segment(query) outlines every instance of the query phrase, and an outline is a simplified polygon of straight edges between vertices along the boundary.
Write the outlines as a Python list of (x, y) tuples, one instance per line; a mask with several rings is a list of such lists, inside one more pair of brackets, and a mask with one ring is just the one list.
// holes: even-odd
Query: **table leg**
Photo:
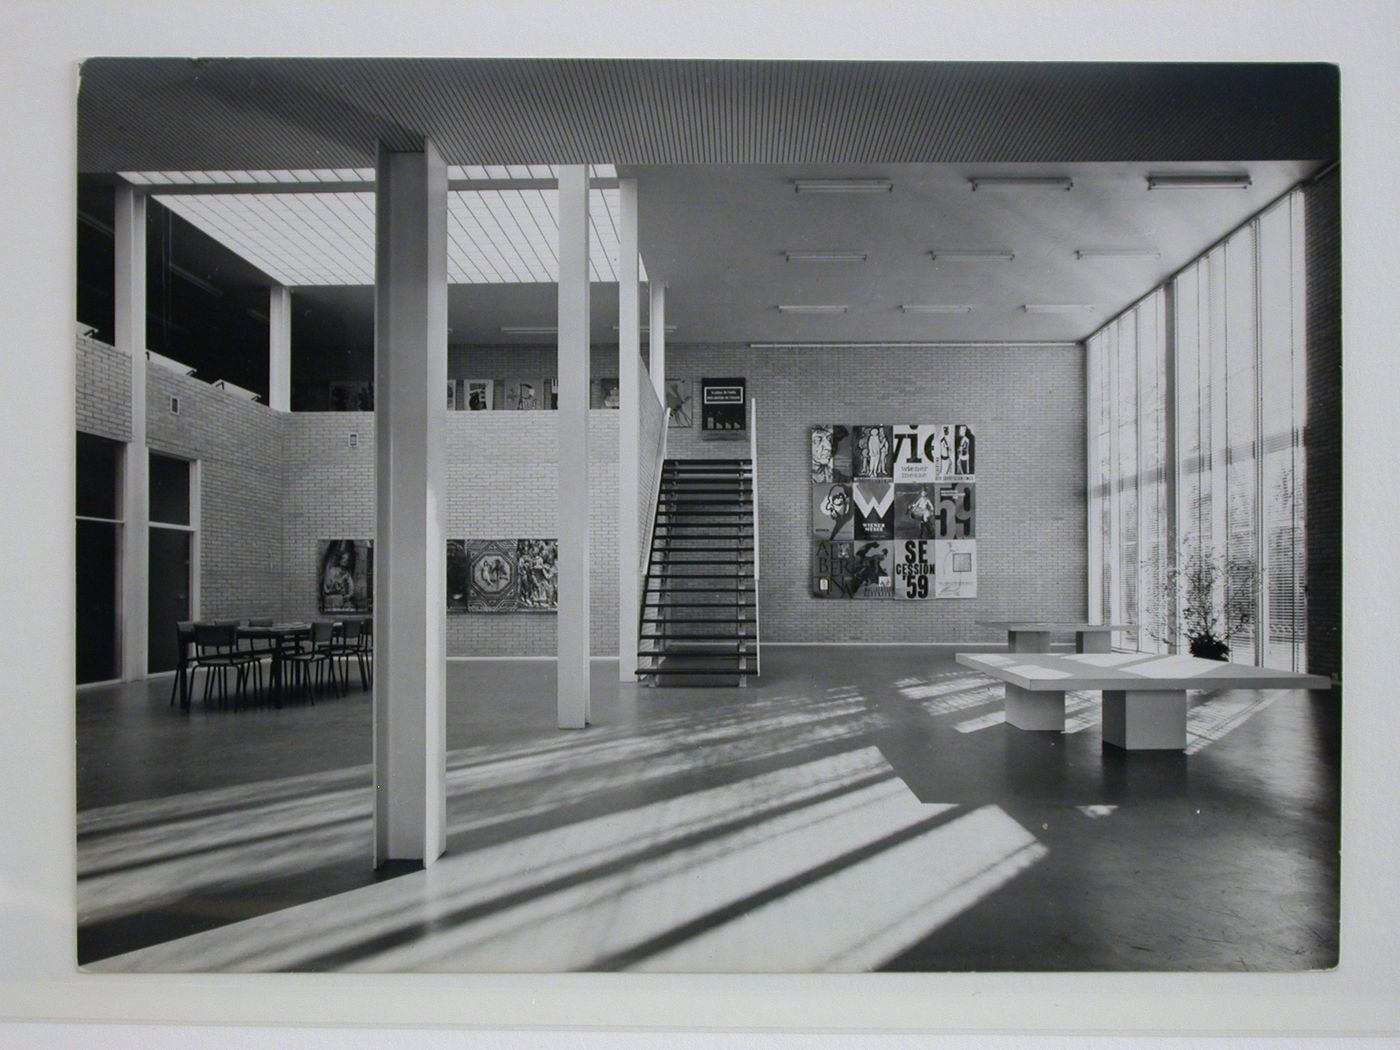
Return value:
[(1183, 750), (1186, 746), (1186, 725), (1187, 699), (1185, 690), (1103, 690), (1102, 736), (1104, 742), (1126, 750)]
[(1008, 631), (1008, 648), (1010, 652), (1025, 653), (1048, 653), (1050, 649), (1050, 633), (1043, 631)]
[(1023, 730), (1043, 730), (1063, 732), (1065, 721), (1065, 693), (1061, 691), (1032, 691), (1008, 682), (1005, 687), (1005, 716), (1007, 724)]
[(275, 708), (280, 709), (282, 697), (283, 667), (282, 647), (280, 639), (272, 653), (269, 671), (269, 690), (272, 695)]
[(1076, 632), (1076, 651), (1081, 654), (1088, 653), (1112, 653), (1112, 632), (1096, 630), (1094, 631), (1082, 631)]

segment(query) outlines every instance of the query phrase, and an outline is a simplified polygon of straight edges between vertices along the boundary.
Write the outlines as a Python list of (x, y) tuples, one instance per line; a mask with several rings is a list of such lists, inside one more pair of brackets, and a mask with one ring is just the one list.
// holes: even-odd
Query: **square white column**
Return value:
[(1186, 747), (1187, 695), (1185, 690), (1103, 690), (1102, 737), (1104, 742), (1126, 750), (1182, 750)]
[(124, 681), (143, 679), (148, 671), (149, 589), (149, 454), (147, 442), (146, 273), (146, 196), (130, 185), (120, 185), (115, 190), (114, 235), (114, 343), (130, 362), (129, 413), (132, 433), (122, 463), (122, 523), (120, 554), (121, 676)]
[(292, 306), (290, 289), (281, 285), (275, 285), (269, 289), (269, 406), (275, 410), (290, 411)]
[(570, 165), (559, 168), (558, 397), (558, 534), (557, 719), (559, 728), (585, 728), (590, 714), (590, 626), (589, 417), (590, 345), (588, 178), (586, 165)]
[(430, 865), (445, 849), (445, 683), (446, 667), (445, 464), (446, 410), (442, 395), (447, 374), (447, 167), (431, 142), (420, 152), (380, 151), (377, 168), (375, 330), (376, 525), (374, 617), (376, 661), (373, 695), (374, 719), (375, 861), (418, 860)]
[(666, 339), (665, 295), (666, 287), (663, 282), (653, 279), (649, 286), (649, 352), (648, 367), (658, 399), (664, 408), (666, 404), (666, 366), (665, 361)]
[(620, 385), (618, 517), (618, 637), (619, 681), (636, 682), (641, 587), (638, 524), (641, 414), (640, 397), (640, 291), (638, 279), (638, 216), (636, 179), (621, 179), (619, 184), (620, 210), (618, 286), (619, 314), (619, 381)]

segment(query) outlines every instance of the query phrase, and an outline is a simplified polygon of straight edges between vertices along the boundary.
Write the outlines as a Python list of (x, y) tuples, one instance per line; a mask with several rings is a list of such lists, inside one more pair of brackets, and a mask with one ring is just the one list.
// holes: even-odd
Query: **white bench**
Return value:
[(1092, 624), (1073, 621), (1020, 621), (976, 620), (977, 625), (1006, 631), (1008, 635), (1008, 648), (1010, 652), (1045, 653), (1050, 652), (1050, 635), (1055, 634), (1074, 634), (1076, 639), (1076, 651), (1082, 653), (1111, 653), (1111, 636), (1114, 631), (1134, 629), (1134, 625), (1124, 623)]
[(1103, 691), (1102, 740), (1126, 750), (1186, 748), (1186, 690), (1253, 689), (1331, 689), (1329, 678), (1184, 656), (1136, 653), (1094, 653), (1057, 655), (1042, 653), (958, 653), (956, 663), (1006, 682), (1005, 722), (1020, 729), (1064, 731), (1066, 691), (1092, 690)]

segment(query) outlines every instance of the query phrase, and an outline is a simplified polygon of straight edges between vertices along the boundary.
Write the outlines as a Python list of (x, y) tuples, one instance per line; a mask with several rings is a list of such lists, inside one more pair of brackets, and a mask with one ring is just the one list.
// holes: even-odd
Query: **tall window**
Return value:
[(1296, 190), (1215, 247), (1172, 280), (1089, 338), (1088, 350), (1090, 614), (1140, 625), (1119, 643), (1148, 651), (1187, 650), (1178, 610), (1165, 585), (1172, 567), (1206, 559), (1220, 568), (1212, 599), (1223, 621), (1246, 622), (1229, 640), (1231, 661), (1305, 670), (1305, 591), (1304, 474), (1305, 394), (1303, 200)]

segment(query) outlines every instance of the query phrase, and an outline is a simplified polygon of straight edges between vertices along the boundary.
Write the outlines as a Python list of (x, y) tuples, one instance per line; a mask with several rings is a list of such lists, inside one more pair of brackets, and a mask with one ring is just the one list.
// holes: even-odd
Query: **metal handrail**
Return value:
[(756, 675), (761, 676), (761, 619), (759, 598), (760, 574), (759, 499), (757, 456), (757, 414), (756, 399), (750, 399), (748, 428), (750, 449), (751, 495), (751, 507), (753, 522), (753, 551), (755, 670)]

